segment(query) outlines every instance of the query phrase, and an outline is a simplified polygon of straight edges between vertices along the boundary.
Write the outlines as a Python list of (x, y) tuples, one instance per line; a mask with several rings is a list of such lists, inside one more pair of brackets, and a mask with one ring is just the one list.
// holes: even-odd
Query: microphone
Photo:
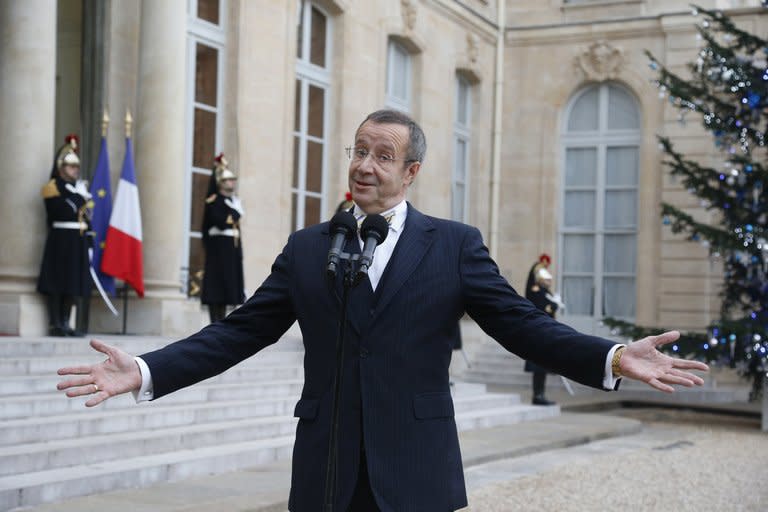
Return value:
[(342, 211), (335, 214), (330, 223), (330, 233), (332, 237), (331, 247), (328, 253), (327, 260), (327, 276), (332, 279), (335, 278), (340, 260), (340, 256), (343, 249), (345, 240), (354, 236), (357, 230), (357, 223), (353, 215), (347, 211)]
[(386, 238), (389, 230), (389, 225), (382, 215), (375, 214), (367, 216), (363, 222), (361, 228), (361, 237), (364, 241), (363, 251), (359, 261), (359, 265), (356, 277), (358, 281), (365, 277), (372, 263), (374, 251), (377, 245), (381, 244)]

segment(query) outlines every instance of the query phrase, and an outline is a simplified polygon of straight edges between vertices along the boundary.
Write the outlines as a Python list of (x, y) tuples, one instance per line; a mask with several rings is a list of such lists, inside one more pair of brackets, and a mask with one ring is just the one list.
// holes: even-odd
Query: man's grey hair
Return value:
[(397, 124), (407, 126), (409, 130), (409, 139), (408, 150), (406, 156), (406, 163), (417, 162), (423, 162), (426, 151), (426, 139), (423, 131), (416, 121), (406, 114), (400, 111), (389, 109), (382, 109), (369, 114), (358, 127), (357, 131), (359, 131), (360, 127), (368, 121), (379, 124)]

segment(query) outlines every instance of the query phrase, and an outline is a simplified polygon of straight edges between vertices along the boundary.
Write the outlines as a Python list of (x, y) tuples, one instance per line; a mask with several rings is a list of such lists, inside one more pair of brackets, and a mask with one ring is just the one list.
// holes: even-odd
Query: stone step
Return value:
[[(172, 338), (105, 335), (95, 334), (87, 337), (77, 338), (42, 337), (35, 338), (19, 337), (0, 337), (0, 359), (23, 357), (52, 357), (89, 355), (95, 352), (89, 345), (90, 339), (94, 338), (136, 355), (162, 347), (177, 340)], [(302, 351), (303, 347), (301, 337), (294, 335), (285, 335), (279, 342), (268, 347), (260, 352)]]
[[(61, 379), (55, 372), (60, 367), (101, 361), (105, 357), (91, 349), (87, 339), (47, 338), (0, 338), (0, 510), (61, 500), (65, 498), (131, 487), (142, 487), (163, 481), (243, 469), (291, 456), (296, 420), (292, 413), (303, 388), (303, 350), (301, 338), (293, 334), (218, 376), (149, 403), (136, 404), (130, 395), (115, 397), (94, 409), (83, 407), (87, 398), (68, 399), (54, 388)], [(486, 384), (455, 380), (451, 387), (459, 431), (544, 418), (559, 413), (559, 408), (521, 406), (519, 395), (487, 393)], [(167, 344), (171, 339), (106, 336), (98, 338), (136, 354)]]
[(255, 466), (291, 456), (294, 436), (290, 435), (241, 443), (221, 444), (193, 449), (84, 465), (0, 477), (0, 510), (7, 510), (15, 507), (28, 506), (79, 496), (121, 489), (145, 487), (163, 481), (174, 481), (206, 474), (217, 474)]
[(247, 400), (189, 404), (176, 404), (162, 405), (162, 401), (138, 404), (132, 407), (112, 410), (106, 408), (92, 409), (81, 408), (66, 414), (40, 417), (36, 416), (20, 419), (13, 419), (0, 422), (0, 445), (20, 443), (44, 442), (100, 434), (127, 432), (205, 423), (254, 417), (279, 416), (292, 415), (298, 396), (280, 397)]
[(261, 439), (293, 435), (297, 421), (290, 415), (240, 419), (228, 421), (160, 428), (146, 431), (140, 430), (120, 433), (96, 434), (73, 438), (41, 442), (0, 446), (0, 476), (41, 471), (62, 467), (86, 465), (189, 449), (213, 445), (245, 442)]
[[(237, 365), (223, 373), (204, 382), (213, 382), (226, 383), (247, 381), (255, 385), (262, 382), (274, 380), (299, 379), (303, 378), (303, 369), (297, 364), (285, 364), (279, 365), (266, 364), (258, 366), (249, 367)], [(26, 395), (48, 392), (56, 389), (56, 385), (64, 378), (55, 374), (49, 375), (16, 375), (0, 377), (0, 401), (7, 397)]]
[[(62, 367), (96, 363), (104, 360), (104, 356), (94, 351), (90, 353), (77, 356), (50, 357), (46, 356), (38, 357), (28, 356), (0, 359), (0, 376), (41, 375), (56, 375), (57, 370)], [(302, 363), (304, 353), (299, 351), (280, 351), (274, 350), (260, 352), (247, 360), (238, 364), (243, 365), (253, 365)]]
[[(254, 382), (215, 383), (199, 383), (162, 398), (164, 404), (189, 404), (238, 400), (248, 400), (289, 396), (299, 396), (303, 387), (303, 379)], [(74, 399), (66, 399), (62, 392), (53, 392), (7, 397), (0, 400), (0, 420), (25, 418), (30, 416), (41, 417), (70, 413), (82, 409), (86, 398)], [(123, 395), (106, 401), (103, 405), (104, 409), (113, 410), (130, 408), (136, 403), (130, 395)], [(502, 395), (477, 395), (477, 403), (494, 402), (503, 405), (514, 403), (515, 398)], [(472, 406), (472, 401), (463, 401), (467, 407)], [(463, 400), (467, 395), (458, 394), (458, 399)]]
[[(263, 418), (260, 425), (269, 425), (273, 419), (277, 424), (265, 428), (277, 428), (276, 436), (265, 439), (231, 442), (233, 438), (215, 434), (200, 426), (189, 426), (175, 430), (190, 438), (170, 452), (162, 443), (167, 441), (162, 430), (133, 434), (139, 436), (131, 439), (132, 434), (95, 436), (53, 444), (51, 459), (60, 458), (60, 465), (80, 453), (80, 464), (73, 466), (56, 468), (49, 465), (43, 469), (0, 477), (0, 506), (10, 507), (29, 506), (81, 495), (98, 493), (130, 487), (143, 487), (162, 481), (170, 481), (199, 475), (225, 472), (254, 466), (289, 456), (291, 452), (293, 435), (278, 435), (286, 429), (294, 429), (293, 417)], [(552, 417), (559, 414), (559, 407), (536, 407), (519, 404), (499, 407), (463, 409), (459, 404), (478, 398), (469, 396), (465, 399), (457, 398), (456, 428), (461, 431)], [(34, 456), (32, 448), (6, 447), (0, 451), (0, 457), (23, 456), (24, 451), (31, 460)], [(113, 453), (114, 460), (102, 459), (97, 455), (82, 455), (108, 447), (110, 443), (114, 444), (118, 453)], [(141, 443), (150, 451), (159, 443), (159, 448), (151, 454), (134, 456), (136, 443)], [(251, 431), (260, 422), (256, 420), (244, 420), (239, 424)], [(236, 431), (226, 434), (235, 438), (243, 434)], [(35, 459), (35, 463), (39, 468), (43, 459)], [(226, 428), (227, 422), (212, 427)], [(204, 439), (211, 446), (199, 446)], [(5, 464), (5, 459), (0, 458), (0, 464)], [(119, 454), (121, 448), (128, 451)]]
[(457, 427), (458, 431), (464, 431), (518, 423), (529, 421), (534, 421), (559, 416), (560, 414), (560, 409), (558, 405), (548, 406), (516, 405), (515, 406), (503, 407), (491, 409), (480, 409), (469, 412), (456, 417)]
[[(230, 400), (196, 403), (174, 403), (170, 400), (173, 394), (154, 403), (133, 404), (131, 397), (124, 396), (112, 398), (97, 410), (87, 409), (76, 401), (60, 397), (59, 401), (76, 403), (75, 408), (65, 413), (45, 416), (39, 414), (23, 418), (13, 418), (0, 422), (0, 446), (15, 443), (30, 443), (39, 440), (47, 441), (72, 438), (86, 435), (111, 433), (196, 424), (227, 419), (231, 420), (262, 416), (291, 415), (299, 396), (299, 392), (290, 396), (264, 397), (245, 400)], [(476, 395), (455, 395), (454, 403), (457, 413), (475, 410), (509, 406), (519, 404), (520, 398), (514, 394), (490, 394)], [(123, 399), (123, 406), (109, 406), (110, 402)], [(194, 386), (189, 390), (194, 392)]]
[[(530, 373), (522, 372), (507, 372), (487, 371), (475, 367), (463, 373), (462, 378), (470, 382), (500, 385), (518, 386), (522, 387), (527, 386), (531, 386), (532, 378)], [(549, 386), (550, 383), (548, 378), (547, 385)]]
[[(194, 404), (208, 401), (213, 402), (292, 396), (299, 396), (303, 385), (303, 379), (293, 379), (256, 382), (217, 383), (201, 383), (184, 389), (163, 398), (163, 403)], [(67, 399), (62, 392), (30, 394), (20, 396), (6, 397), (0, 400), (0, 420), (21, 418), (33, 416), (40, 418), (53, 415), (64, 414), (81, 409), (86, 398)], [(123, 395), (106, 401), (103, 405), (105, 409), (114, 410), (134, 406), (135, 402), (130, 395)]]
[[(176, 427), (165, 427), (145, 432), (139, 431), (114, 432), (47, 441), (43, 443), (29, 443), (0, 446), (0, 475), (43, 470), (61, 466), (87, 464), (110, 460), (189, 448), (222, 442), (226, 443), (289, 434), (295, 429), (295, 419), (291, 416), (245, 418), (231, 421), (184, 425)], [(460, 430), (472, 429), (485, 418), (495, 416), (494, 424), (517, 422), (526, 414), (526, 406), (519, 405), (517, 395), (491, 394), (481, 397), (456, 398), (457, 422), (461, 423)], [(511, 410), (518, 416), (514, 422), (506, 417)]]

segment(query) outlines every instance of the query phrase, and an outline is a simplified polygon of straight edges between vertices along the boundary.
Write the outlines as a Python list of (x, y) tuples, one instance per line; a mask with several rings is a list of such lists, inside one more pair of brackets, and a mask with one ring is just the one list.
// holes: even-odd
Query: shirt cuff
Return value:
[(148, 366), (145, 361), (139, 357), (134, 357), (135, 361), (140, 369), (142, 380), (141, 386), (139, 390), (132, 393), (137, 403), (152, 400), (154, 396), (152, 377)]
[(611, 348), (606, 357), (604, 368), (603, 388), (607, 390), (616, 390), (618, 383), (621, 379), (621, 377), (614, 377), (612, 369), (612, 361), (615, 351), (620, 347), (627, 347), (623, 344), (616, 344)]

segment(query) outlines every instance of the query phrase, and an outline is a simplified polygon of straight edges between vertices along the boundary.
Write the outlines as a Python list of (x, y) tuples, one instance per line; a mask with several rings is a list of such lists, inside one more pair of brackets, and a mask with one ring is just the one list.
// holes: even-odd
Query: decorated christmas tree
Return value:
[[(679, 112), (678, 118), (683, 125), (699, 118), (721, 156), (716, 165), (708, 166), (680, 154), (668, 138), (659, 137), (667, 168), (692, 194), (698, 197), (702, 206), (714, 214), (715, 221), (708, 223), (673, 205), (662, 202), (662, 222), (673, 231), (705, 246), (709, 251), (710, 257), (723, 265), (722, 303), (719, 319), (709, 326), (707, 332), (684, 333), (678, 343), (668, 349), (681, 355), (729, 365), (751, 380), (753, 400), (759, 395), (768, 367), (768, 232), (766, 228), (768, 209), (765, 192), (768, 181), (766, 142), (768, 127), (768, 41), (740, 29), (725, 13), (695, 7), (693, 14), (701, 20), (697, 27), (703, 45), (694, 61), (688, 64), (686, 77), (673, 73), (648, 52), (660, 96), (665, 97)], [(608, 317), (603, 321), (617, 333), (637, 339), (664, 330), (637, 326)]]

